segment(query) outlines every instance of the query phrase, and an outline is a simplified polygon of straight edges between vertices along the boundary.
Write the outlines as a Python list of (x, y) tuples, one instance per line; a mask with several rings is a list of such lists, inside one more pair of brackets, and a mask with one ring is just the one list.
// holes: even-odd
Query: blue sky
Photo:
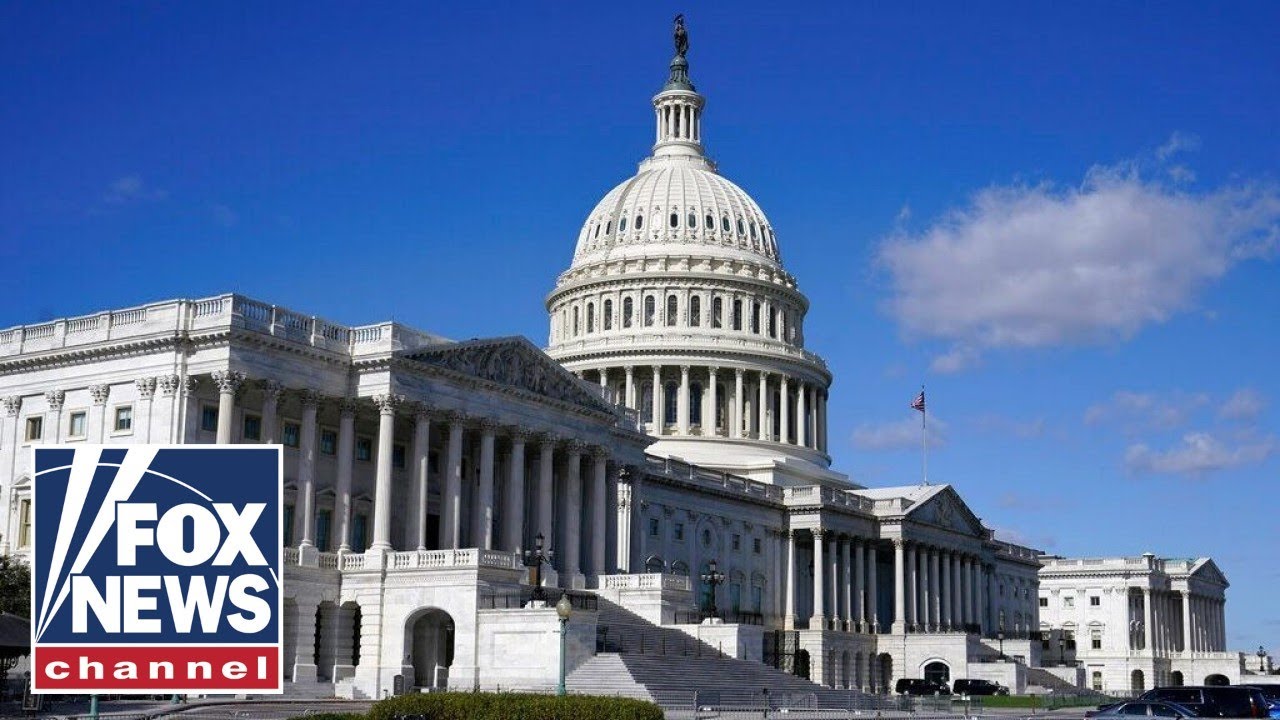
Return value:
[(579, 225), (601, 195), (632, 172), (652, 141), (650, 98), (664, 80), (674, 12), (689, 17), (691, 77), (708, 99), (703, 137), (723, 172), (754, 195), (776, 228), (785, 263), (812, 302), (806, 339), (834, 371), (830, 437), (837, 467), (869, 486), (919, 480), (918, 419), (906, 405), (926, 382), (935, 437), (929, 477), (956, 485), (980, 517), (1006, 535), (1057, 554), (1213, 555), (1229, 576), (1228, 633), (1233, 648), (1280, 647), (1275, 499), (1280, 298), (1276, 259), (1280, 233), (1280, 53), (1273, 42), (1280, 6), (1273, 3), (949, 3), (503, 4), (217, 3), (5, 3), (0, 16), (0, 259), (8, 289), (0, 327), (166, 298), (236, 291), (346, 323), (393, 318), (456, 338), (518, 334), (545, 341), (544, 296), (569, 261)]

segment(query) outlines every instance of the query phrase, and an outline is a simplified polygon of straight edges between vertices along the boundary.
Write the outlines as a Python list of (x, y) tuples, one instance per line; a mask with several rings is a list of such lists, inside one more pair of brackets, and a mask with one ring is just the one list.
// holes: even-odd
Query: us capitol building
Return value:
[[(545, 352), (520, 336), (456, 342), (390, 321), (351, 328), (236, 294), (166, 301), (0, 331), (0, 502), (7, 511), (0, 551), (26, 558), (30, 550), (31, 445), (42, 443), (279, 443), (285, 447), (285, 669), (290, 693), (370, 698), (420, 687), (550, 689), (557, 679), (559, 621), (554, 608), (531, 598), (535, 576), (553, 598), (566, 588), (574, 599), (566, 650), (570, 690), (660, 696), (640, 660), (656, 656), (688, 677), (687, 687), (725, 682), (783, 689), (829, 687), (886, 693), (899, 677), (988, 678), (1019, 690), (1039, 683), (1129, 689), (1132, 662), (1153, 682), (1176, 668), (1198, 683), (1208, 671), (1239, 675), (1220, 629), (1226, 578), (1187, 565), (1176, 584), (1197, 589), (1194, 646), (1151, 635), (1150, 594), (1136, 586), (1141, 574), (1114, 574), (1105, 614), (1070, 616), (1073, 644), (1105, 632), (1113, 666), (1104, 682), (1076, 661), (1056, 667), (1055, 641), (1068, 627), (1042, 625), (1039, 551), (996, 539), (953, 488), (945, 484), (864, 488), (829, 466), (827, 414), (832, 376), (821, 356), (805, 347), (806, 297), (783, 265), (776, 231), (752, 197), (722, 175), (704, 152), (704, 98), (690, 81), (682, 27), (667, 83), (653, 99), (656, 142), (636, 174), (611, 189), (587, 215), (568, 267), (545, 300), (551, 329)], [(1083, 604), (1096, 577), (1066, 571)], [(1193, 617), (1176, 614), (1161, 628), (1191, 633)], [(528, 563), (540, 547), (551, 558), (536, 576)], [(721, 619), (701, 617), (713, 591)]]

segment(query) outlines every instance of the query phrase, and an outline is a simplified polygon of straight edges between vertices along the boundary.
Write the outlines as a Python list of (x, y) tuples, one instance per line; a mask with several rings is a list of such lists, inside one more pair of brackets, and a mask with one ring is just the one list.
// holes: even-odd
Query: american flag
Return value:
[(925, 412), (926, 408), (925, 393), (923, 389), (921, 391), (911, 403), (912, 408), (921, 412)]

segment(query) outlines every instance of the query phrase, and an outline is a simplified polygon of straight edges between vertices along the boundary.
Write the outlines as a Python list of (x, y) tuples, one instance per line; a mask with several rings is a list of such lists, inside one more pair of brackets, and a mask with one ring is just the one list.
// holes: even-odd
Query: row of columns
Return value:
[[(752, 438), (806, 447), (827, 452), (826, 390), (815, 384), (779, 373), (712, 366), (679, 365), (674, 428), (668, 428), (666, 421), (667, 396), (665, 366), (655, 365), (650, 367), (652, 395), (648, 419), (655, 435), (691, 436), (694, 427), (690, 386), (696, 381), (703, 387), (703, 404), (699, 411), (698, 435), (721, 435), (736, 439)], [(623, 366), (622, 398), (625, 405), (640, 410), (642, 405), (640, 377), (635, 366)], [(721, 429), (718, 416), (720, 404), (719, 386), (722, 379), (725, 383), (725, 427)], [(611, 388), (611, 372), (607, 367), (597, 370), (601, 387)], [(732, 386), (727, 383), (731, 372), (733, 380)], [(776, 414), (778, 433), (774, 432)]]
[[(522, 428), (504, 428), (489, 418), (470, 419), (455, 411), (436, 411), (393, 394), (371, 397), (379, 416), (376, 448), (372, 552), (391, 552), (391, 518), (396, 489), (392, 484), (395, 423), (401, 413), (412, 416), (413, 428), (410, 493), (415, 512), (412, 525), (418, 550), (426, 549), (430, 449), (433, 430), (442, 434), (444, 449), (441, 483), (438, 548), (449, 549), (468, 547), (522, 552), (525, 542), (524, 511), (526, 454), (533, 435)], [(562, 573), (577, 576), (584, 570), (580, 551), (583, 529), (579, 513), (585, 492), (591, 505), (586, 536), (590, 539), (587, 570), (596, 575), (609, 573), (606, 545), (608, 536), (609, 458), (607, 450), (547, 434), (536, 436), (537, 467), (534, 529), (554, 545), (556, 525), (562, 530), (556, 561)], [(302, 408), (299, 444), (297, 509), (301, 519), (299, 547), (314, 546), (317, 415), (321, 397), (311, 391), (296, 391)], [(351, 552), (351, 493), (357, 401), (340, 398), (335, 497), (335, 517), (340, 552)], [(479, 435), (478, 481), (471, 510), (471, 538), (463, 538), (463, 433), (474, 427)], [(232, 430), (223, 421), (233, 415), (236, 392), (246, 379), (241, 372), (217, 372), (211, 378), (219, 390), (218, 443), (230, 443)], [(501, 430), (508, 439), (502, 528), (495, 527), (497, 437)], [(283, 387), (264, 383), (263, 426), (272, 429)], [(559, 508), (554, 508), (557, 449), (563, 451), (563, 489)], [(591, 459), (588, 475), (584, 480), (581, 469), (585, 458)], [(263, 442), (275, 441), (265, 432)]]
[(1144, 628), (1143, 635), (1144, 647), (1157, 654), (1167, 654), (1171, 652), (1212, 652), (1225, 650), (1225, 601), (1221, 598), (1208, 596), (1185, 590), (1169, 592), (1142, 587)]
[(657, 116), (657, 142), (680, 140), (696, 143), (700, 143), (700, 136), (698, 120), (700, 113), (697, 107), (688, 101), (672, 101), (659, 104), (656, 108)]
[[(768, 297), (730, 291), (701, 291), (693, 288), (656, 290), (609, 289), (578, 296), (552, 315), (551, 343), (565, 342), (581, 336), (618, 331), (629, 332), (633, 328), (702, 328), (716, 332), (729, 332), (765, 337), (799, 347), (804, 346), (800, 312), (791, 305)], [(599, 220), (592, 234), (594, 239), (611, 220)], [(681, 224), (687, 223), (687, 218), (674, 209)], [(716, 230), (715, 226), (705, 227), (707, 233)], [(760, 242), (753, 231), (752, 241)], [(670, 221), (656, 215), (659, 222)]]
[[(818, 528), (811, 532), (813, 540), (813, 605), (809, 628), (826, 628), (859, 632), (879, 632), (876, 542)], [(797, 619), (796, 602), (796, 544), (800, 530), (793, 530), (788, 534), (785, 623), (794, 628)]]
[(902, 539), (894, 539), (895, 563), (895, 632), (932, 632), (982, 628), (988, 573), (980, 559), (970, 554)]

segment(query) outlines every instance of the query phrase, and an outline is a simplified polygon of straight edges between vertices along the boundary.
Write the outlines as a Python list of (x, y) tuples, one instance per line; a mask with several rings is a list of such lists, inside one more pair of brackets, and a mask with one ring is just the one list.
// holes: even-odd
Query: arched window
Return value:
[(668, 296), (666, 304), (666, 326), (676, 326), (678, 317), (678, 300), (676, 295), (672, 294)]
[(696, 295), (690, 298), (689, 317), (689, 326), (696, 327), (700, 326), (701, 302), (701, 297)]
[(721, 297), (714, 297), (712, 301), (711, 328), (718, 329), (722, 328), (723, 301)]
[(727, 215), (722, 217), (722, 230), (727, 233), (731, 231), (731, 226), (730, 221)]
[(757, 301), (752, 301), (751, 333), (756, 334), (760, 334), (761, 327), (760, 323), (761, 319), (761, 304)]
[(653, 405), (653, 387), (652, 383), (643, 383), (641, 389), (641, 406), (639, 409), (642, 419), (646, 421), (652, 417)]
[(634, 307), (633, 299), (630, 297), (623, 298), (622, 328), (630, 328), (632, 325), (632, 318)]
[(741, 331), (743, 326), (742, 317), (742, 299), (734, 299), (732, 307), (732, 329), (735, 331)]
[(594, 303), (589, 302), (587, 305), (586, 314), (586, 318), (587, 332), (590, 333), (595, 331), (595, 308)]
[(598, 238), (600, 234), (601, 228), (601, 226), (598, 222), (595, 227), (594, 234), (594, 238)]
[(619, 232), (625, 232), (627, 227), (627, 219), (625, 216), (619, 219)]
[(768, 314), (768, 334), (770, 338), (777, 338), (777, 310), (771, 310)]
[(635, 221), (635, 229), (640, 230), (643, 228), (644, 218), (643, 214), (637, 214)]
[(612, 329), (613, 325), (613, 302), (610, 298), (603, 301), (602, 318), (602, 329), (607, 331)]
[(743, 221), (740, 217), (737, 220), (737, 231), (739, 236), (745, 235), (745, 229)]
[(611, 220), (606, 223), (605, 233), (607, 237), (612, 231), (612, 222)]
[(678, 224), (679, 218), (677, 213), (673, 211), (669, 217), (669, 224), (671, 228), (677, 228)]
[(709, 231), (713, 231), (715, 226), (714, 219), (712, 215), (709, 212), (705, 217), (705, 223), (704, 227)]
[(646, 561), (645, 568), (647, 573), (662, 573), (666, 569), (661, 556), (654, 556), (650, 556)]
[(678, 384), (673, 381), (666, 383), (664, 390), (664, 423), (668, 425), (673, 425), (678, 423)]
[(572, 313), (572, 332), (573, 336), (577, 336), (579, 333), (579, 308), (574, 307)]
[(687, 563), (683, 561), (677, 561), (672, 566), (671, 570), (672, 574), (688, 576), (689, 574), (689, 567)]
[(644, 298), (644, 326), (649, 327), (654, 324), (656, 312), (656, 299), (651, 295)]
[(702, 426), (702, 405), (703, 389), (701, 383), (697, 382), (690, 383), (690, 398), (689, 403), (690, 425)]
[(753, 220), (750, 224), (750, 234), (752, 239), (755, 240), (757, 237), (757, 228), (756, 224)]
[(696, 229), (697, 225), (697, 221), (696, 214), (692, 211), (688, 213), (687, 222), (688, 226), (690, 230)]

